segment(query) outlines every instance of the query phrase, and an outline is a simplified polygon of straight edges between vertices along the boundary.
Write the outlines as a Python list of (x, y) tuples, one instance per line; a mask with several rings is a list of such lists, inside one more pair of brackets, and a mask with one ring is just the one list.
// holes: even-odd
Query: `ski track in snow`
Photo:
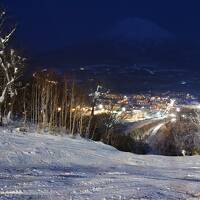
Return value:
[(10, 133), (0, 129), (0, 199), (40, 199), (73, 200), (92, 199), (96, 200), (100, 199), (104, 200), (115, 199), (113, 200), (138, 199), (200, 199), (200, 156), (186, 157), (171, 157), (151, 155), (137, 155), (129, 153), (121, 152), (110, 146), (100, 143), (86, 140), (78, 138), (74, 139), (67, 137), (45, 135), (33, 134), (20, 135), (19, 133)]

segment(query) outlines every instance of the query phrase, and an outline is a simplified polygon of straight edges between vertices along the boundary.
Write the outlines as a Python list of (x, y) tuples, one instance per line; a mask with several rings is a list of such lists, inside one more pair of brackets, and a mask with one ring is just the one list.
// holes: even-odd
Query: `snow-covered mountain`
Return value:
[(114, 40), (118, 40), (126, 42), (146, 42), (150, 41), (161, 42), (165, 40), (173, 39), (174, 35), (161, 27), (155, 23), (151, 21), (139, 18), (128, 18), (117, 23), (105, 36), (105, 37), (109, 37)]

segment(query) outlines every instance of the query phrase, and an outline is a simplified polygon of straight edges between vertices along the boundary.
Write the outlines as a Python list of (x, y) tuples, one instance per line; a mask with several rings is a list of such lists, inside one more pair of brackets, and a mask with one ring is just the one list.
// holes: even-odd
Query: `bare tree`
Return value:
[[(10, 32), (4, 34), (3, 31), (3, 26), (5, 22), (5, 13), (4, 11), (0, 11), (0, 77), (0, 106), (2, 110), (2, 106), (6, 104), (7, 114), (7, 120), (10, 121), (14, 99), (14, 98), (17, 94), (16, 85), (17, 81), (21, 75), (22, 74), (22, 70), (24, 67), (23, 62), (24, 64), (24, 59), (17, 55), (16, 51), (14, 49), (10, 49), (8, 45), (8, 44), (16, 29), (17, 28), (13, 28)], [(1, 114), (1, 118), (2, 120), (2, 116)]]
[(94, 117), (94, 112), (97, 101), (99, 99), (100, 95), (100, 89), (103, 88), (99, 85), (98, 84), (96, 91), (92, 94), (90, 95), (93, 97), (92, 102), (91, 114), (89, 120), (86, 132), (86, 137), (89, 138), (91, 129), (91, 124)]

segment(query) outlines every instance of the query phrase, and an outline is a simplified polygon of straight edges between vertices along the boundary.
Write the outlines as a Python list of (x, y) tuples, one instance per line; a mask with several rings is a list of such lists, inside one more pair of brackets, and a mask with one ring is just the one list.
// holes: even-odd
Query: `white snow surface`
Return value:
[(54, 200), (83, 199), (105, 200), (114, 199), (118, 200), (131, 199), (200, 199), (200, 156), (186, 157), (171, 157), (151, 155), (136, 155), (131, 153), (121, 152), (110, 146), (104, 144), (86, 140), (79, 138), (74, 139), (69, 137), (45, 135), (33, 133), (24, 134), (6, 131), (0, 128), (0, 199), (50, 199)]

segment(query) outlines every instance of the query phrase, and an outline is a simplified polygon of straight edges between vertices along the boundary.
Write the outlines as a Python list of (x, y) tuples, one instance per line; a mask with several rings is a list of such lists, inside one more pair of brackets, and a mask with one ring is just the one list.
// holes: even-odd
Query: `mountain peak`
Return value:
[(156, 40), (155, 41), (159, 40), (163, 40), (170, 39), (174, 37), (173, 34), (164, 29), (155, 23), (151, 21), (145, 19), (137, 18), (128, 18), (126, 19), (121, 21), (116, 24), (109, 32), (109, 36), (113, 38), (118, 39), (133, 41)]

